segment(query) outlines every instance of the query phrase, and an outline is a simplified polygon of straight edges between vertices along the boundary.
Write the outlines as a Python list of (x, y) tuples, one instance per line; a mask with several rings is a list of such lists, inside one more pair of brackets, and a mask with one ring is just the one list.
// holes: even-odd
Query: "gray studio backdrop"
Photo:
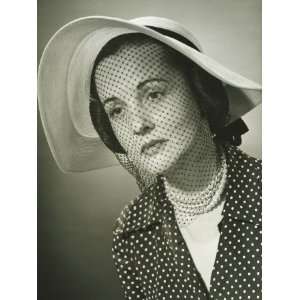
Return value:
[[(55, 164), (49, 149), (38, 116), (38, 279), (39, 299), (47, 300), (86, 299), (121, 299), (119, 284), (112, 262), (111, 255), (112, 228), (115, 221), (124, 205), (139, 192), (134, 181), (120, 166), (79, 174), (62, 174)], [(261, 0), (191, 0), (187, 1), (171, 0), (128, 0), (124, 1), (110, 0), (38, 0), (38, 61), (43, 49), (50, 37), (62, 26), (75, 18), (91, 15), (105, 15), (131, 19), (139, 16), (154, 15), (172, 18), (182, 23), (196, 35), (202, 43), (204, 51), (226, 66), (257, 82), (261, 82)], [(251, 131), (245, 135), (242, 148), (248, 153), (259, 158), (261, 157), (261, 105), (244, 118)]]

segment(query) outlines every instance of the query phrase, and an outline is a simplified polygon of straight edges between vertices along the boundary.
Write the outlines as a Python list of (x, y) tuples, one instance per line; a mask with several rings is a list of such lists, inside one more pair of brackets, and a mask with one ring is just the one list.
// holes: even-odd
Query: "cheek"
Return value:
[(138, 156), (139, 152), (140, 145), (139, 142), (133, 133), (132, 130), (129, 125), (125, 122), (121, 123), (122, 122), (118, 123), (112, 124), (112, 127), (116, 137), (123, 148), (126, 152), (128, 156), (132, 159)]
[(197, 124), (201, 118), (201, 114), (199, 109), (195, 101), (190, 94), (184, 91), (178, 91), (168, 96), (168, 97), (162, 104), (159, 108), (155, 116), (155, 120), (156, 124), (160, 124), (159, 126), (164, 129), (164, 131), (174, 135), (181, 135), (186, 134), (190, 131), (195, 127), (197, 127)]
[(130, 136), (130, 132), (129, 128), (125, 122), (123, 123), (119, 123), (115, 122), (117, 123), (112, 123), (112, 128), (117, 139), (126, 152), (128, 152), (131, 144), (132, 144), (132, 137)]

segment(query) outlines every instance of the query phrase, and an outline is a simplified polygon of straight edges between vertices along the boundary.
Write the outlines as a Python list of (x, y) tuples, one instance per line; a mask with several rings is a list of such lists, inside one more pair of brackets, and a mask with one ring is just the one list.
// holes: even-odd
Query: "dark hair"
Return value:
[[(192, 91), (196, 95), (196, 99), (199, 99), (199, 105), (201, 110), (207, 117), (212, 133), (215, 134), (215, 138), (221, 142), (230, 142), (231, 144), (238, 145), (242, 142), (240, 135), (248, 130), (244, 122), (240, 119), (232, 124), (231, 127), (224, 128), (228, 118), (229, 104), (227, 95), (222, 82), (198, 66), (185, 56), (168, 46), (156, 40), (141, 33), (131, 33), (119, 36), (109, 41), (101, 50), (98, 54), (95, 60), (91, 76), (90, 97), (90, 113), (93, 125), (102, 140), (111, 151), (118, 153), (126, 153), (114, 134), (111, 124), (98, 95), (95, 80), (95, 74), (96, 68), (100, 61), (118, 51), (122, 44), (130, 42), (143, 41), (146, 39), (151, 39), (156, 43), (163, 45), (167, 52), (167, 57), (173, 65), (179, 68), (185, 75)], [(161, 33), (172, 37), (198, 50), (195, 45), (183, 37), (175, 33), (162, 29), (152, 28)], [(237, 125), (244, 125), (244, 132), (240, 130), (236, 130)]]

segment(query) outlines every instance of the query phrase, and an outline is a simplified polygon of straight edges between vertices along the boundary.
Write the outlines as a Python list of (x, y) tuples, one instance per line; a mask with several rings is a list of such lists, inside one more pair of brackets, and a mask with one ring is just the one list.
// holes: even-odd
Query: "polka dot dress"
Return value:
[(222, 214), (223, 218), (219, 224), (220, 236), (217, 254), (211, 278), (210, 286), (206, 286), (200, 274), (197, 270), (176, 222), (173, 206), (166, 196), (163, 183), (160, 178), (137, 198), (125, 208), (117, 222), (114, 232), (113, 247), (113, 257), (126, 299), (197, 299), (201, 300), (208, 299), (261, 299), (261, 162), (246, 155), (236, 148), (231, 146), (226, 148), (226, 158), (228, 167), (227, 180), (224, 192), (226, 199)]

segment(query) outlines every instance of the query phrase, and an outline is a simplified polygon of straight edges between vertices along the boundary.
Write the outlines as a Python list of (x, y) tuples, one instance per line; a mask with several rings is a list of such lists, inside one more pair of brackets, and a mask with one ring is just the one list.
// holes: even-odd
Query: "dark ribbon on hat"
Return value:
[(249, 131), (249, 130), (245, 122), (240, 118), (235, 121), (227, 126), (217, 131), (215, 139), (216, 139), (221, 142), (228, 142), (233, 145), (237, 146), (241, 145), (242, 140), (241, 136), (247, 132)]

